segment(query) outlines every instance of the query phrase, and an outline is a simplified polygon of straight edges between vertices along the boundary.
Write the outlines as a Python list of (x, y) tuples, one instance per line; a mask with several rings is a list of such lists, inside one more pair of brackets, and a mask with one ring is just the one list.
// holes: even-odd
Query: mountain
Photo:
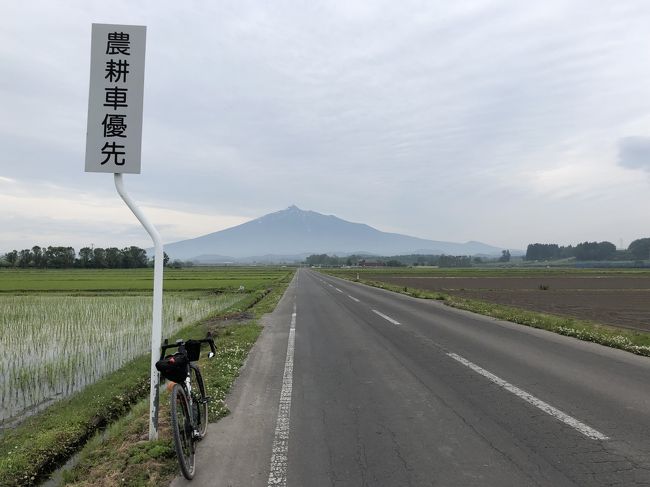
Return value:
[(171, 259), (193, 260), (208, 263), (255, 261), (260, 262), (275, 262), (301, 260), (308, 255), (318, 253), (336, 254), (340, 256), (354, 254), (395, 255), (406, 254), (489, 255), (500, 255), (502, 249), (478, 242), (456, 243), (429, 240), (393, 233), (383, 232), (364, 224), (354, 223), (329, 215), (325, 215), (312, 211), (304, 211), (294, 205), (284, 210), (272, 213), (234, 227), (195, 238), (165, 245), (165, 250)]

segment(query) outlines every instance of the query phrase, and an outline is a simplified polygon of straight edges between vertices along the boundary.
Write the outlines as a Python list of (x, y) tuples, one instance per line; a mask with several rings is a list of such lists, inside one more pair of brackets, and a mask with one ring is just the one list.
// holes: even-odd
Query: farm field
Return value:
[(516, 269), (414, 269), (349, 270), (333, 271), (335, 275), (355, 276), (359, 272), (361, 279), (379, 281), (395, 285), (432, 291), (437, 291), (456, 296), (516, 307), (528, 310), (581, 319), (633, 330), (650, 331), (650, 271), (646, 270)]
[[(50, 404), (79, 390), (148, 351), (150, 340), (152, 298), (150, 293), (152, 274), (150, 269), (119, 270), (7, 270), (0, 272), (0, 356), (12, 358), (0, 362), (0, 429)], [(269, 287), (294, 271), (286, 268), (202, 268), (198, 269), (165, 270), (163, 313), (163, 337), (168, 336), (200, 319), (232, 307)]]
[[(87, 293), (116, 291), (120, 293), (132, 291), (152, 291), (153, 269), (66, 269), (62, 270), (54, 269), (42, 270), (0, 269), (0, 293), (43, 292), (80, 292)], [(255, 267), (199, 267), (180, 269), (165, 269), (164, 278), (164, 291), (221, 291), (238, 290), (241, 285), (247, 290), (262, 289), (270, 280), (279, 279), (292, 270), (285, 268)]]

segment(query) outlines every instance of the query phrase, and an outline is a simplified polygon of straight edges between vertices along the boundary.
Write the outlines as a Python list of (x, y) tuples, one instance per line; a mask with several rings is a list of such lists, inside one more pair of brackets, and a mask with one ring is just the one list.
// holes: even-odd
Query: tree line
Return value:
[(418, 254), (376, 257), (365, 256), (361, 255), (352, 255), (345, 257), (331, 256), (327, 254), (312, 254), (305, 259), (305, 264), (311, 266), (324, 266), (328, 267), (351, 266), (383, 266), (390, 267), (413, 266), (463, 267), (469, 267), (472, 263), (472, 258), (468, 256), (436, 255), (422, 255)]
[(557, 244), (545, 244), (539, 243), (529, 244), (526, 251), (525, 260), (534, 261), (554, 260), (568, 258), (574, 258), (579, 261), (599, 261), (614, 260), (625, 261), (634, 260), (638, 261), (650, 259), (650, 238), (642, 238), (634, 241), (630, 244), (626, 250), (617, 250), (616, 246), (612, 243), (607, 241), (597, 242), (590, 242), (586, 241), (575, 245), (561, 246)]
[[(121, 249), (115, 247), (103, 248), (84, 247), (79, 250), (78, 255), (73, 247), (55, 246), (42, 247), (36, 245), (30, 249), (14, 250), (6, 253), (3, 257), (4, 264), (9, 267), (28, 268), (91, 268), (95, 269), (134, 268), (143, 268), (153, 265), (153, 259), (149, 259), (145, 250), (136, 246), (125, 247)], [(164, 265), (168, 264), (169, 258), (165, 252), (164, 257)]]

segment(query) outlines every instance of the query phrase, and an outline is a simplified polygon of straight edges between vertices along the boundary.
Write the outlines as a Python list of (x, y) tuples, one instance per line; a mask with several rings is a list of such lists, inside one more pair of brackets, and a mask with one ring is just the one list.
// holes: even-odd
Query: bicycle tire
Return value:
[(195, 424), (199, 435), (198, 439), (203, 439), (207, 433), (208, 417), (208, 405), (205, 386), (199, 367), (194, 364), (190, 364), (190, 373), (192, 388), (192, 404), (193, 402)]
[(195, 472), (195, 453), (193, 433), (193, 427), (186, 393), (183, 387), (179, 384), (175, 384), (170, 395), (171, 417), (171, 427), (175, 450), (179, 463), (181, 472), (186, 479), (191, 480)]

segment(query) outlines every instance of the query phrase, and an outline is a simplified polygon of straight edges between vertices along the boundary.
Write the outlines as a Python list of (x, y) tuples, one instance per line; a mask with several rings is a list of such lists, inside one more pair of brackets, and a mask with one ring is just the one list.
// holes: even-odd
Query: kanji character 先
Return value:
[(125, 158), (118, 157), (126, 154), (124, 145), (119, 145), (114, 142), (108, 142), (104, 144), (102, 150), (102, 154), (107, 156), (101, 163), (102, 166), (107, 163), (113, 157), (113, 163), (118, 166), (121, 166), (125, 164)]

